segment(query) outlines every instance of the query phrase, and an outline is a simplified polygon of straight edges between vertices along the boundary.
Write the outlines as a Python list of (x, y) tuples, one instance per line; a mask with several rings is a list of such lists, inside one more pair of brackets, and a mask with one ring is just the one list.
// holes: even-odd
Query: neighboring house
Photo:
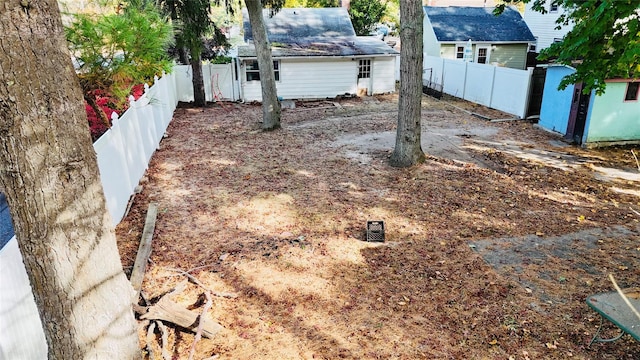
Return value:
[[(381, 40), (374, 37), (356, 36), (346, 8), (283, 8), (270, 18), (268, 9), (263, 10), (268, 38), (271, 44), (278, 96), (283, 99), (307, 99), (330, 98), (342, 95), (346, 95), (390, 93), (395, 91), (395, 73), (396, 59), (399, 53)], [(262, 97), (259, 72), (249, 19), (246, 10), (243, 9), (245, 45), (238, 47), (238, 59), (240, 67), (241, 98), (246, 101), (260, 101)]]
[(566, 138), (586, 147), (631, 143), (640, 143), (640, 79), (615, 79), (607, 80), (604, 94), (600, 95), (590, 94), (582, 94), (582, 84), (571, 85), (562, 91), (557, 89), (562, 78), (576, 71), (572, 67), (561, 65), (550, 65), (547, 70), (541, 109), (538, 125), (545, 129), (560, 133)]
[(543, 14), (532, 9), (533, 1), (527, 3), (523, 17), (526, 23), (535, 37), (537, 41), (529, 47), (531, 52), (539, 52), (548, 47), (555, 42), (559, 42), (574, 27), (571, 25), (563, 25), (560, 31), (556, 29), (557, 25), (556, 22), (559, 17), (566, 12), (561, 6), (555, 5), (551, 5), (551, 0), (547, 0), (544, 6), (547, 13)]
[(471, 61), (479, 63), (489, 64), (517, 69), (525, 69), (529, 45), (535, 42), (535, 38), (517, 10), (511, 7), (507, 7), (502, 15), (497, 16), (493, 15), (494, 8), (484, 7), (433, 7), (423, 6), (425, 16), (423, 21), (424, 31), (424, 51), (425, 55), (461, 60), (465, 59), (465, 48), (471, 46)]

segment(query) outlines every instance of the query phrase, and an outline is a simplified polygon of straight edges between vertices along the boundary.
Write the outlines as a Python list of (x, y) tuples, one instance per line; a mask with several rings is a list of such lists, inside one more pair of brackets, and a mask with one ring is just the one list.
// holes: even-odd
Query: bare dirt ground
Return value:
[[(225, 328), (214, 338), (197, 341), (194, 359), (640, 359), (640, 345), (628, 335), (614, 343), (588, 345), (599, 324), (599, 316), (584, 303), (588, 295), (613, 289), (607, 276), (612, 273), (622, 287), (640, 286), (639, 171), (630, 148), (586, 150), (574, 147), (524, 121), (489, 122), (460, 109), (498, 120), (509, 116), (462, 101), (423, 99), (423, 146), (428, 160), (410, 169), (391, 168), (387, 161), (393, 149), (398, 97), (390, 96), (311, 102), (283, 111), (283, 129), (266, 133), (260, 131), (261, 108), (257, 105), (224, 103), (204, 109), (178, 109), (130, 212), (116, 229), (124, 267), (132, 269), (149, 202), (160, 204), (152, 253), (143, 288), (152, 302), (187, 280), (178, 270), (189, 272), (211, 291), (237, 294), (236, 298), (215, 297), (208, 314)], [(173, 359), (187, 359), (195, 336), (185, 329), (170, 328), (167, 349)], [(198, 312), (203, 311), (203, 287), (189, 282), (185, 290), (172, 296), (175, 301)], [(367, 220), (384, 220), (387, 240), (383, 243), (364, 242)], [(150, 337), (141, 322), (141, 347), (150, 346), (159, 359), (160, 334)], [(616, 333), (608, 324), (605, 336)]]

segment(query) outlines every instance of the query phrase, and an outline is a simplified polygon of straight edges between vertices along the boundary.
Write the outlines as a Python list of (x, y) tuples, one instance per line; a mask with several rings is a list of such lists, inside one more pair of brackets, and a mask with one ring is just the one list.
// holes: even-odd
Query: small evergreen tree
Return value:
[(76, 60), (78, 77), (86, 95), (97, 89), (113, 94), (119, 102), (125, 101), (134, 85), (151, 81), (155, 75), (159, 75), (164, 71), (170, 71), (172, 66), (166, 54), (166, 50), (173, 40), (171, 27), (155, 8), (150, 6), (143, 9), (131, 8), (116, 14), (101, 15), (78, 14), (70, 24), (65, 28), (65, 32), (70, 51)]

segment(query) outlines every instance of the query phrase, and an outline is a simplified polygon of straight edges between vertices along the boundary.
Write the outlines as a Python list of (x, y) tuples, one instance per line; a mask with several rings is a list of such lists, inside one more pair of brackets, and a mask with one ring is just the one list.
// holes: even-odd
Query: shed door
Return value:
[(574, 85), (574, 90), (571, 108), (568, 121), (567, 134), (566, 132), (565, 138), (573, 141), (578, 144), (581, 144), (585, 128), (586, 121), (590, 98), (590, 94), (583, 94), (583, 83), (579, 83)]
[(358, 95), (372, 95), (373, 91), (372, 86), (372, 64), (373, 62), (371, 58), (360, 58), (358, 65), (358, 72), (357, 81)]

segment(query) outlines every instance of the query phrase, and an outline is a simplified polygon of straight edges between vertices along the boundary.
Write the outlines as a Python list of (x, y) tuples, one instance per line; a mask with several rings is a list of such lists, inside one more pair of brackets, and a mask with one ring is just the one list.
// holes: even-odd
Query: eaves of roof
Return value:
[[(317, 57), (352, 57), (375, 56), (398, 56), (399, 53), (381, 40), (373, 37), (365, 37), (356, 36), (352, 37), (335, 37), (330, 39), (324, 38), (307, 38), (297, 39), (293, 42), (287, 43), (272, 43), (272, 57), (277, 58), (292, 58), (296, 57), (300, 58)], [(255, 58), (256, 54), (253, 44), (238, 46), (238, 58)]]

